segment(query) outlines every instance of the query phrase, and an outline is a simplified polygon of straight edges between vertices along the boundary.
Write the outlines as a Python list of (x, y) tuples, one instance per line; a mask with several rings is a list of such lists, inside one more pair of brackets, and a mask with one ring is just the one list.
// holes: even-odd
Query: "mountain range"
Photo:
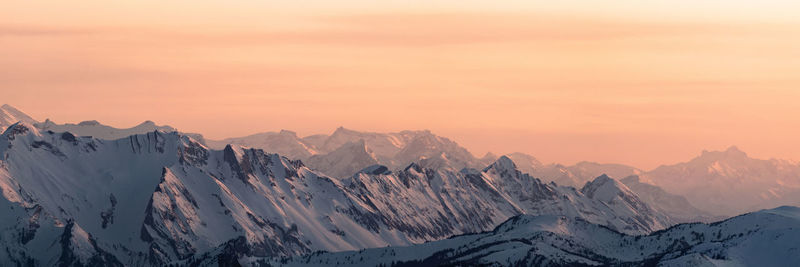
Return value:
[[(210, 147), (219, 149), (228, 144), (233, 144), (256, 148), (260, 148), (292, 158), (302, 160), (315, 169), (338, 177), (349, 176), (366, 167), (375, 164), (380, 164), (392, 168), (402, 168), (413, 162), (429, 167), (442, 166), (446, 165), (458, 169), (469, 167), (474, 168), (479, 168), (484, 166), (480, 160), (476, 158), (466, 149), (449, 139), (435, 135), (429, 131), (405, 131), (393, 133), (383, 133), (361, 132), (338, 127), (331, 135), (316, 135), (300, 138), (295, 132), (284, 130), (279, 132), (263, 133), (243, 137), (207, 141)], [(351, 155), (343, 157), (343, 154)]]
[(712, 211), (719, 215), (730, 216), (750, 211), (784, 205), (800, 205), (800, 165), (788, 161), (775, 159), (765, 160), (752, 158), (734, 146), (724, 151), (705, 151), (697, 157), (687, 162), (661, 166), (653, 170), (640, 175), (642, 181), (662, 188), (667, 191), (684, 196), (695, 206), (703, 210)]
[[(628, 186), (641, 195), (654, 193), (651, 186), (657, 186), (659, 194), (671, 196), (660, 201), (645, 197), (651, 206), (665, 206), (663, 201), (672, 200), (667, 206), (685, 206), (685, 202), (679, 199), (685, 197), (691, 207), (684, 210), (701, 211), (704, 215), (681, 221), (694, 221), (706, 218), (718, 218), (781, 205), (800, 205), (800, 164), (778, 159), (763, 160), (751, 158), (734, 146), (725, 151), (704, 151), (700, 156), (687, 162), (671, 165), (664, 165), (650, 171), (646, 171), (621, 164), (606, 164), (583, 161), (573, 165), (544, 164), (531, 155), (517, 152), (505, 155), (513, 160), (521, 171), (546, 181), (553, 181), (560, 185), (578, 187), (603, 174), (619, 178), (638, 176), (637, 183), (648, 186)], [(455, 169), (468, 168), (481, 168), (497, 160), (498, 156), (489, 152), (480, 158), (474, 156), (465, 148), (447, 138), (435, 135), (429, 131), (404, 131), (393, 133), (360, 132), (339, 127), (330, 135), (324, 134), (300, 137), (295, 132), (284, 130), (221, 140), (207, 140), (199, 133), (182, 133), (213, 149), (222, 149), (228, 144), (257, 148), (304, 162), (310, 168), (334, 177), (347, 177), (368, 166), (379, 164), (394, 169), (402, 168), (413, 162), (429, 168), (451, 167)], [(78, 136), (92, 136), (100, 139), (111, 140), (158, 130), (166, 132), (175, 131), (174, 127), (157, 125), (151, 121), (146, 121), (132, 128), (120, 129), (104, 125), (96, 121), (86, 121), (76, 124), (57, 124), (48, 119), (40, 123), (24, 113), (8, 105), (3, 105), (0, 109), (0, 128), (5, 127), (16, 121), (31, 123), (42, 131), (69, 132)], [(686, 217), (675, 212), (674, 217)], [(676, 212), (681, 209), (671, 209)]]
[[(644, 184), (648, 186), (629, 186), (642, 195), (653, 193), (650, 186), (657, 186), (659, 194), (672, 196), (661, 201), (645, 197), (651, 206), (665, 206), (663, 201), (672, 200), (667, 206), (686, 206), (679, 198), (686, 197), (690, 207), (684, 210), (701, 211), (704, 215), (680, 221), (693, 221), (732, 215), (782, 205), (800, 205), (800, 164), (778, 159), (764, 160), (751, 158), (734, 146), (725, 151), (706, 151), (696, 158), (684, 163), (661, 166), (648, 172), (627, 165), (583, 162), (568, 166), (560, 164), (544, 164), (531, 155), (517, 152), (506, 155), (513, 160), (521, 171), (546, 181), (553, 181), (560, 185), (579, 187), (598, 176), (605, 174), (611, 177), (624, 178), (630, 176), (639, 176), (637, 184)], [(467, 168), (481, 168), (495, 161), (499, 157), (491, 153), (479, 158), (472, 155), (468, 150), (449, 139), (434, 134), (429, 131), (405, 131), (393, 133), (360, 132), (339, 127), (330, 136), (324, 134), (300, 137), (294, 132), (285, 130), (222, 140), (206, 140), (201, 134), (182, 133), (211, 148), (222, 149), (228, 144), (257, 148), (293, 159), (301, 160), (311, 168), (334, 177), (347, 177), (368, 166), (379, 164), (394, 169), (402, 168), (413, 162), (429, 168), (451, 167), (455, 169)], [(8, 105), (3, 105), (0, 109), (0, 127), (7, 127), (11, 122), (22, 121), (33, 124), (40, 130), (58, 132), (67, 131), (78, 136), (91, 136), (101, 139), (112, 140), (156, 130), (168, 132), (176, 130), (169, 126), (159, 126), (149, 120), (129, 129), (120, 129), (101, 124), (95, 121), (87, 121), (76, 124), (56, 124), (48, 119), (40, 123), (24, 113)], [(674, 212), (673, 217), (686, 217)], [(676, 212), (682, 209), (672, 209)]]
[[(640, 178), (627, 180), (637, 185), (631, 188), (641, 195), (659, 194), (645, 200), (654, 206), (661, 206), (683, 221), (708, 220), (781, 205), (800, 205), (800, 164), (782, 160), (763, 160), (751, 158), (734, 146), (725, 151), (706, 152), (688, 162), (674, 165), (664, 165), (650, 171), (620, 164), (607, 164), (583, 161), (574, 165), (544, 164), (531, 155), (517, 152), (505, 155), (513, 160), (521, 171), (546, 181), (553, 181), (560, 185), (580, 187), (596, 177), (605, 174), (611, 177), (623, 178), (633, 176)], [(433, 168), (444, 166), (478, 168), (497, 159), (496, 155), (490, 153), (478, 159), (465, 149), (448, 139), (434, 135), (427, 131), (409, 131), (388, 134), (374, 133), (365, 133), (339, 128), (331, 135), (317, 135), (301, 138), (289, 131), (216, 141), (210, 145), (218, 148), (223, 144), (230, 142), (246, 146), (287, 153), (307, 163), (311, 168), (336, 176), (343, 177), (376, 163), (395, 168), (414, 162)], [(279, 140), (277, 136), (289, 136)]]
[[(540, 163), (535, 157), (522, 153), (476, 157), (455, 142), (427, 131), (384, 133), (360, 132), (339, 127), (332, 134), (301, 137), (287, 130), (222, 140), (207, 140), (200, 134), (182, 132), (150, 121), (123, 130), (92, 121), (60, 125), (48, 119), (41, 123), (8, 105), (0, 106), (0, 188), (2, 192), (0, 229), (0, 261), (1, 265), (119, 266), (206, 265), (246, 263), (257, 265), (296, 265), (372, 263), (386, 265), (450, 264), (551, 265), (749, 264), (761, 258), (741, 258), (738, 254), (751, 252), (753, 241), (786, 253), (797, 250), (782, 236), (795, 237), (796, 211), (790, 207), (761, 211), (710, 224), (732, 215), (780, 205), (800, 205), (800, 165), (786, 161), (753, 159), (734, 147), (722, 152), (707, 152), (688, 162), (643, 171), (626, 165), (583, 162), (570, 166)], [(692, 240), (661, 242), (665, 230), (675, 236), (688, 236), (677, 229), (691, 229)], [(777, 221), (782, 223), (766, 232), (752, 230)], [(494, 256), (502, 248), (524, 254)], [(752, 233), (769, 234), (773, 239), (758, 237)], [(800, 262), (788, 256), (788, 262)]]
[(431, 169), (413, 163), (403, 169), (390, 172), (388, 167), (376, 165), (348, 178), (333, 178), (305, 167), (302, 162), (255, 149), (228, 145), (223, 150), (211, 150), (187, 135), (158, 131), (112, 140), (76, 136), (70, 133), (41, 132), (32, 125), (20, 122), (8, 127), (0, 138), (0, 154), (3, 158), (0, 178), (4, 199), (1, 209), (8, 211), (2, 218), (3, 247), (0, 257), (15, 263), (33, 263), (37, 265), (162, 265), (193, 257), (239, 239), (248, 257), (299, 255), (319, 250), (338, 251), (373, 247), (407, 245), (441, 239), (454, 235), (488, 230), (510, 217), (522, 214), (537, 215), (562, 215), (581, 219), (625, 233), (644, 234), (672, 225), (669, 217), (649, 207), (621, 183), (606, 176), (600, 177), (579, 190), (545, 183), (519, 171), (509, 158), (502, 157), (482, 170), (445, 168)]

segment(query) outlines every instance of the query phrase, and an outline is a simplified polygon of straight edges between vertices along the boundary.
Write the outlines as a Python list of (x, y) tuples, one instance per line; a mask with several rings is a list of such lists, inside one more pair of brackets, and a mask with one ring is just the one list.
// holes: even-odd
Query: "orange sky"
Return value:
[(331, 132), (337, 126), (370, 131), (428, 129), (457, 141), (475, 153), (523, 151), (549, 162), (573, 163), (579, 160), (626, 163), (643, 168), (686, 160), (706, 149), (722, 149), (735, 144), (755, 157), (800, 159), (800, 22), (798, 1), (612, 1), (505, 1), (499, 6), (497, 1), (153, 1), (11, 1), (0, 12), (0, 102), (11, 104), (41, 120), (49, 118), (61, 123), (93, 119), (119, 127), (129, 127), (147, 119), (217, 138), (290, 128), (302, 135)]

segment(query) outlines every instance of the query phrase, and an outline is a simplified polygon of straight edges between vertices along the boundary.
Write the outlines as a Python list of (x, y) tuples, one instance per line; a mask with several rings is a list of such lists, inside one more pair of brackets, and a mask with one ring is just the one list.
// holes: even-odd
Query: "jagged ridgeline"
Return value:
[(443, 239), (455, 235), (486, 231), (515, 215), (562, 215), (583, 220), (629, 234), (643, 234), (672, 225), (668, 217), (643, 203), (622, 184), (607, 177), (598, 178), (581, 190), (543, 182), (520, 172), (509, 158), (502, 157), (484, 169), (425, 168), (416, 163), (394, 171), (387, 167), (373, 166), (346, 178), (334, 178), (307, 168), (302, 162), (259, 150), (229, 145), (220, 150), (211, 150), (191, 137), (175, 132), (155, 131), (115, 140), (76, 136), (67, 132), (42, 131), (27, 123), (18, 123), (8, 127), (0, 139), (2, 202), (2, 247), (0, 257), (6, 264), (61, 265), (133, 265), (157, 266), (219, 259), (218, 255), (232, 255), (236, 258), (296, 256), (319, 250), (341, 251), (390, 246), (402, 246)]

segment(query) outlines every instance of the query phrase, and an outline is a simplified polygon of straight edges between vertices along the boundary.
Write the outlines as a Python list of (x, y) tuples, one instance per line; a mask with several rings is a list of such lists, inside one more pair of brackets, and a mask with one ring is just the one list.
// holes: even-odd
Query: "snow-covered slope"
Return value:
[(586, 221), (562, 216), (539, 216), (521, 215), (510, 219), (490, 232), (459, 236), (439, 241), (407, 247), (389, 247), (337, 253), (318, 253), (301, 257), (277, 259), (245, 259), (250, 263), (277, 266), (471, 266), (477, 265), (494, 266), (795, 266), (800, 265), (800, 216), (800, 208), (787, 206), (743, 215), (712, 224), (681, 224), (665, 230), (641, 236), (626, 235)]
[[(579, 218), (629, 233), (645, 233), (668, 226), (662, 215), (646, 207), (588, 196), (573, 188), (546, 184), (518, 171), (509, 158), (503, 157), (482, 171), (471, 169), (456, 171), (451, 168), (428, 169), (414, 163), (404, 169), (392, 172), (387, 168), (369, 168), (347, 179), (334, 179), (305, 167), (303, 163), (257, 149), (229, 146), (221, 150), (211, 150), (195, 140), (179, 133), (156, 131), (116, 140), (106, 140), (40, 130), (28, 124), (17, 123), (0, 135), (0, 183), (4, 195), (0, 207), (8, 211), (3, 213), (0, 257), (4, 263), (31, 262), (36, 265), (79, 264), (162, 265), (169, 262), (203, 260), (205, 255), (232, 250), (239, 256), (260, 257), (303, 254), (318, 250), (339, 251), (376, 247), (408, 245), (445, 238), (457, 234), (485, 231), (512, 216), (521, 214), (558, 215)], [(622, 199), (635, 198), (622, 189)]]
[(693, 205), (703, 210), (714, 212), (719, 215), (732, 215), (760, 209), (782, 205), (800, 205), (800, 165), (782, 160), (763, 160), (751, 158), (734, 146), (724, 151), (706, 151), (689, 162), (666, 166), (662, 166), (641, 175), (641, 181), (659, 186), (669, 192), (685, 196)]
[(520, 172), (508, 157), (503, 156), (483, 171), (486, 175), (492, 187), (503, 193), (505, 198), (526, 214), (549, 214), (583, 218), (589, 221), (608, 226), (619, 231), (630, 233), (644, 233), (666, 227), (672, 224), (671, 219), (657, 211), (652, 209), (644, 203), (624, 185), (606, 176), (600, 176), (579, 190), (572, 187), (558, 186), (553, 183), (545, 184), (541, 180)]
[(17, 122), (24, 122), (29, 124), (33, 124), (38, 122), (26, 114), (11, 106), (7, 104), (3, 104), (5, 105), (0, 106), (0, 132), (4, 131), (7, 127)]
[[(612, 214), (630, 214), (632, 218), (639, 220), (655, 219), (662, 222), (669, 221), (669, 217), (657, 218), (635, 217), (639, 214), (657, 214), (662, 215), (650, 207), (643, 201), (632, 191), (620, 182), (605, 175), (602, 175), (587, 183), (581, 190), (583, 194), (590, 198), (604, 203), (613, 210)], [(642, 223), (645, 224), (653, 224), (649, 220)]]
[[(364, 200), (372, 209), (378, 212), (374, 218), (381, 218), (380, 222), (371, 220), (366, 224), (378, 226), (382, 223), (404, 232), (408, 231), (418, 238), (484, 231), (512, 216), (520, 214), (549, 215), (554, 216), (563, 215), (567, 218), (577, 218), (629, 233), (648, 233), (663, 226), (663, 216), (645, 206), (622, 185), (610, 178), (602, 177), (589, 189), (594, 195), (590, 198), (572, 187), (558, 187), (552, 184), (543, 184), (539, 180), (519, 172), (508, 157), (502, 157), (483, 171), (465, 169), (459, 172), (426, 169), (414, 164), (396, 173), (387, 173), (385, 167), (374, 166), (343, 182), (349, 190)], [(252, 255), (244, 251), (219, 248), (213, 251), (182, 261), (183, 264), (216, 264), (218, 259), (244, 259)], [(322, 265), (334, 263), (324, 261)], [(601, 199), (610, 200), (605, 203)]]

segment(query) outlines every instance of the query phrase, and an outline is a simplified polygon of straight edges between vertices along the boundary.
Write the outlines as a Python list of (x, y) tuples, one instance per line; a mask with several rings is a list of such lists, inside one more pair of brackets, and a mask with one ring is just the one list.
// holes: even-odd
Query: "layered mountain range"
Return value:
[[(661, 208), (671, 215), (684, 221), (708, 220), (781, 205), (800, 205), (800, 164), (778, 159), (763, 160), (751, 158), (734, 146), (725, 151), (706, 151), (696, 158), (684, 163), (661, 166), (649, 172), (625, 165), (582, 162), (568, 166), (560, 164), (544, 164), (534, 157), (523, 153), (513, 153), (505, 155), (513, 160), (521, 171), (546, 181), (553, 181), (560, 185), (581, 187), (587, 182), (603, 174), (618, 178), (636, 176), (640, 178), (626, 180), (629, 187), (640, 195), (649, 195), (644, 199), (652, 206), (666, 206)], [(405, 131), (393, 133), (376, 133), (355, 131), (339, 127), (332, 134), (300, 137), (294, 132), (286, 130), (223, 140), (205, 140), (201, 134), (182, 133), (214, 149), (222, 149), (228, 144), (257, 148), (304, 162), (310, 168), (334, 177), (348, 177), (368, 166), (379, 164), (394, 169), (402, 168), (413, 162), (429, 168), (482, 168), (498, 159), (492, 152), (479, 159), (451, 140), (426, 131)], [(77, 136), (90, 136), (107, 140), (112, 140), (156, 130), (168, 132), (176, 130), (168, 126), (161, 126), (149, 121), (128, 129), (120, 129), (104, 125), (94, 121), (87, 121), (76, 124), (57, 124), (49, 120), (40, 123), (9, 105), (5, 105), (0, 108), (0, 126), (5, 127), (14, 122), (21, 121), (34, 124), (39, 130), (59, 132), (67, 131)], [(687, 200), (689, 204), (686, 209), (667, 208), (686, 206)], [(657, 200), (652, 194), (660, 194)]]
[[(750, 211), (784, 205), (800, 205), (800, 164), (777, 159), (765, 160), (751, 158), (737, 148), (733, 147), (725, 151), (704, 153), (691, 161), (674, 165), (665, 165), (650, 171), (646, 171), (620, 164), (606, 164), (590, 162), (580, 162), (574, 165), (544, 164), (534, 157), (523, 153), (513, 153), (505, 155), (513, 160), (521, 171), (546, 181), (553, 181), (560, 185), (579, 187), (601, 175), (620, 178), (635, 176), (639, 178), (626, 180), (630, 188), (641, 195), (648, 195), (645, 201), (684, 221), (707, 221)], [(444, 166), (459, 168), (467, 167), (478, 168), (497, 159), (495, 155), (490, 153), (480, 158), (474, 157), (467, 150), (448, 139), (434, 135), (427, 131), (391, 133), (365, 133), (339, 128), (331, 135), (317, 135), (299, 139), (295, 133), (286, 131), (211, 142), (211, 146), (220, 147), (227, 142), (274, 151), (285, 152), (307, 163), (311, 168), (339, 177), (348, 176), (362, 168), (378, 163), (393, 168), (400, 168), (412, 162), (416, 162), (426, 167), (437, 168)]]
[(796, 163), (777, 159), (764, 160), (752, 158), (734, 146), (724, 151), (705, 151), (699, 156), (687, 162), (671, 165), (662, 166), (641, 175), (641, 181), (658, 186), (669, 192), (684, 196), (695, 206), (703, 210), (712, 211), (717, 214), (730, 216), (750, 211), (784, 205), (800, 205), (800, 165)]
[[(519, 264), (586, 265), (673, 263), (748, 263), (735, 256), (740, 245), (757, 239), (707, 239), (711, 228), (741, 237), (752, 234), (752, 224), (690, 224), (682, 226), (705, 231), (702, 240), (675, 244), (658, 243), (660, 231), (677, 223), (719, 221), (722, 217), (773, 205), (799, 204), (798, 166), (787, 161), (751, 159), (735, 148), (722, 152), (706, 152), (690, 162), (644, 171), (623, 165), (582, 162), (572, 166), (545, 164), (523, 152), (500, 156), (489, 153), (479, 159), (453, 141), (424, 130), (392, 133), (368, 133), (339, 128), (330, 135), (299, 137), (294, 132), (284, 131), (216, 141), (148, 121), (131, 128), (119, 129), (92, 120), (72, 125), (37, 121), (9, 105), (0, 108), (0, 188), (2, 192), (0, 224), (0, 265), (121, 266), (280, 264), (296, 265), (340, 262), (386, 264), (392, 263), (374, 259), (357, 261), (349, 252), (320, 254), (313, 251), (351, 251), (390, 246), (411, 247), (370, 250), (376, 253), (413, 253), (418, 256), (385, 257), (404, 264)], [(749, 223), (760, 226), (780, 219), (763, 214), (795, 214), (791, 207), (759, 212)], [(512, 251), (528, 253), (532, 258), (486, 257), (509, 245)], [(450, 247), (468, 236), (488, 240)], [(507, 239), (516, 236), (530, 241), (565, 242), (550, 245)], [(784, 227), (768, 234), (793, 236), (793, 231)], [(614, 242), (600, 246), (588, 241), (608, 237)], [(616, 250), (632, 251), (640, 256), (614, 254)], [(508, 231), (515, 235), (497, 235), (503, 226)], [(796, 249), (782, 242), (779, 249)], [(633, 249), (651, 243), (658, 247)], [(429, 250), (432, 254), (416, 253), (420, 249)], [(720, 244), (723, 248), (703, 250)]]
[(262, 149), (281, 154), (291, 158), (303, 160), (313, 168), (328, 174), (340, 177), (351, 175), (365, 167), (375, 164), (379, 164), (392, 168), (402, 168), (413, 162), (429, 167), (449, 166), (458, 169), (469, 167), (479, 169), (497, 158), (492, 159), (488, 162), (482, 162), (476, 158), (466, 149), (449, 139), (435, 135), (429, 131), (405, 131), (393, 133), (383, 133), (361, 132), (339, 127), (330, 135), (314, 135), (302, 138), (297, 136), (295, 132), (284, 130), (277, 132), (259, 134), (237, 138), (233, 138), (217, 141), (209, 140), (208, 143), (211, 148), (221, 149), (228, 144), (233, 144)]
[[(521, 171), (546, 181), (553, 181), (560, 185), (579, 187), (598, 176), (605, 174), (612, 177), (640, 176), (635, 180), (628, 179), (628, 186), (641, 195), (649, 195), (655, 192), (664, 196), (658, 201), (648, 196), (644, 199), (652, 206), (686, 206), (681, 198), (686, 197), (690, 206), (686, 209), (663, 209), (678, 219), (701, 210), (701, 216), (690, 216), (680, 221), (695, 221), (734, 215), (750, 211), (782, 205), (800, 205), (800, 164), (777, 159), (763, 160), (751, 158), (734, 146), (725, 151), (705, 152), (689, 162), (662, 166), (649, 172), (625, 165), (582, 162), (568, 166), (560, 164), (544, 164), (534, 157), (523, 153), (513, 153), (506, 155), (513, 160)], [(334, 177), (347, 177), (364, 168), (376, 164), (384, 165), (392, 169), (402, 168), (413, 162), (429, 168), (481, 168), (495, 161), (498, 157), (491, 153), (479, 158), (475, 157), (466, 149), (449, 139), (435, 135), (429, 131), (405, 131), (394, 133), (375, 133), (354, 131), (339, 127), (332, 134), (300, 137), (295, 133), (287, 130), (222, 140), (205, 140), (201, 134), (182, 133), (214, 149), (221, 149), (230, 144), (262, 149), (266, 151), (302, 161), (311, 168)], [(18, 110), (8, 105), (3, 105), (0, 109), (0, 126), (5, 127), (18, 120), (33, 124), (40, 130), (59, 132), (67, 131), (77, 136), (90, 136), (101, 139), (112, 140), (156, 130), (168, 132), (176, 130), (168, 126), (159, 126), (149, 120), (132, 128), (120, 129), (101, 124), (95, 121), (87, 121), (76, 124), (57, 124), (49, 120), (40, 123)], [(691, 210), (685, 214), (678, 214), (680, 210)]]
[(0, 175), (3, 197), (3, 241), (0, 257), (15, 263), (33, 263), (37, 265), (160, 265), (201, 256), (229, 242), (241, 242), (243, 257), (264, 257), (298, 255), (318, 250), (337, 251), (386, 246), (408, 245), (440, 239), (459, 234), (484, 231), (515, 215), (561, 215), (584, 220), (626, 233), (644, 234), (672, 225), (669, 216), (652, 209), (621, 183), (605, 176), (598, 178), (579, 190), (545, 183), (519, 171), (509, 158), (503, 157), (484, 169), (426, 168), (415, 163), (396, 171), (376, 165), (347, 178), (333, 178), (307, 168), (302, 162), (255, 149), (228, 145), (221, 150), (211, 150), (190, 137), (174, 132), (156, 131), (116, 140), (79, 137), (67, 132), (40, 131), (32, 125), (21, 122), (8, 127), (0, 138), (0, 154), (3, 160)]
[(510, 157), (519, 163), (520, 168), (536, 177), (566, 185), (579, 186), (603, 173), (613, 177), (628, 178), (622, 180), (627, 186), (643, 197), (646, 202), (654, 206), (660, 206), (675, 217), (688, 217), (686, 221), (693, 221), (706, 218), (717, 218), (784, 205), (800, 205), (800, 163), (777, 159), (764, 160), (752, 158), (733, 145), (725, 151), (705, 151), (695, 158), (687, 162), (670, 165), (663, 165), (651, 171), (643, 171), (633, 167), (617, 164), (602, 164), (587, 162), (581, 162), (571, 166), (556, 164), (543, 165), (532, 156), (520, 153), (511, 154)]

